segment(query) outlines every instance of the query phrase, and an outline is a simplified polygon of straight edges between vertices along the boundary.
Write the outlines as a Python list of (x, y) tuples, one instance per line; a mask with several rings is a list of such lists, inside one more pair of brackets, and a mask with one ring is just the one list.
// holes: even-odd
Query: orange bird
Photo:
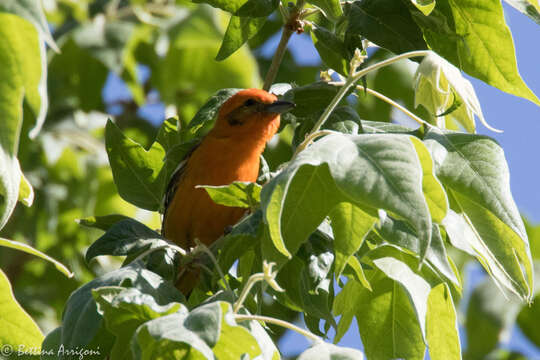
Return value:
[[(247, 209), (222, 206), (214, 203), (204, 188), (195, 188), (199, 185), (226, 185), (236, 181), (256, 182), (259, 173), (260, 157), (267, 143), (278, 130), (280, 122), (280, 114), (294, 108), (294, 103), (277, 100), (276, 96), (260, 89), (247, 89), (236, 93), (221, 106), (215, 125), (211, 130), (180, 164), (171, 179), (164, 200), (164, 213), (162, 231), (164, 237), (185, 249), (195, 247), (195, 238), (206, 245), (210, 245), (220, 237), (228, 226), (233, 225), (245, 214)], [(198, 281), (198, 270), (192, 269), (181, 276), (177, 285), (184, 294), (188, 294)]]

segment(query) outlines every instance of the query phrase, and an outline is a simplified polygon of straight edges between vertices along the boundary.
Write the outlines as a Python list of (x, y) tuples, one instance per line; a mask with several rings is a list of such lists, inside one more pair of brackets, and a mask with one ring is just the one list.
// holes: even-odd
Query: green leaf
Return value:
[[(310, 236), (309, 241), (305, 243), (291, 261), (287, 262), (279, 272), (277, 278), (278, 284), (285, 289), (285, 293), (277, 293), (278, 300), (291, 309), (303, 311), (307, 319), (306, 324), (312, 332), (323, 336), (319, 329), (319, 319), (323, 319), (331, 326), (337, 326), (331, 311), (334, 296), (332, 271), (334, 259), (332, 248), (332, 241), (325, 235), (318, 231)], [(291, 277), (290, 274), (298, 274)]]
[[(356, 135), (363, 132), (362, 129), (362, 124), (363, 120), (361, 120), (357, 112), (350, 106), (338, 106), (331, 114), (326, 122), (322, 125), (322, 129), (334, 130), (346, 134)], [(293, 146), (298, 146), (306, 137), (311, 131), (318, 120), (318, 116), (311, 116), (306, 118), (296, 119), (297, 125), (294, 131), (294, 136), (292, 142)]]
[(348, 74), (349, 61), (347, 61), (347, 52), (344, 44), (335, 34), (324, 28), (313, 23), (311, 31), (310, 33), (313, 43), (326, 66), (345, 76)]
[(181, 359), (205, 359), (236, 360), (247, 354), (253, 359), (261, 354), (261, 350), (256, 340), (245, 327), (237, 325), (232, 316), (231, 304), (218, 301), (197, 307), (187, 316), (178, 313), (166, 316), (147, 322), (138, 328), (132, 342), (132, 349), (135, 355), (135, 359), (155, 359), (159, 354), (168, 353), (173, 353)]
[(130, 349), (130, 341), (137, 328), (144, 323), (153, 319), (170, 314), (175, 313), (187, 314), (187, 309), (181, 304), (177, 302), (173, 302), (163, 306), (159, 305), (152, 296), (145, 294), (134, 288), (112, 287), (102, 287), (91, 291), (98, 306), (98, 312), (103, 315), (107, 329), (116, 336), (114, 345), (109, 355), (111, 360), (120, 359), (131, 358)]
[(278, 0), (191, 0), (196, 3), (206, 3), (214, 7), (216, 7), (229, 12), (235, 15), (249, 17), (261, 17), (270, 15), (278, 5)]
[(127, 201), (139, 207), (149, 210), (157, 210), (161, 204), (161, 195), (166, 181), (161, 171), (163, 166), (163, 160), (165, 156), (165, 151), (162, 145), (156, 142), (152, 146), (149, 150), (146, 150), (139, 144), (125, 136), (121, 131), (110, 119), (107, 123), (105, 134), (106, 147), (115, 183), (117, 187), (119, 195)]
[(53, 360), (58, 358), (57, 354), (59, 349), (61, 345), (61, 336), (62, 328), (58, 327), (53, 330), (47, 334), (41, 346), (42, 352), (41, 359), (46, 360)]
[(336, 21), (342, 16), (343, 12), (340, 1), (338, 0), (309, 0), (309, 4), (310, 3), (320, 8), (326, 17), (332, 21)]
[(21, 173), (21, 177), (18, 201), (23, 203), (25, 206), (29, 207), (32, 205), (34, 198), (34, 191), (31, 185), (24, 175), (24, 174)]
[[(46, 60), (44, 45), (40, 43), (38, 34), (34, 26), (29, 22), (17, 16), (8, 13), (0, 12), (0, 78), (5, 79), (0, 84), (0, 113), (2, 117), (0, 124), (0, 229), (5, 225), (18, 201), (22, 175), (19, 163), (16, 157), (23, 118), (23, 102), (28, 105), (35, 119), (35, 126), (30, 132), (31, 137), (36, 136), (44, 122), (47, 109), (47, 94), (45, 85), (46, 73), (44, 65)], [(22, 179), (23, 183), (22, 188), (28, 194), (26, 181)]]
[(350, 348), (342, 347), (327, 343), (323, 343), (316, 344), (309, 349), (303, 352), (297, 359), (298, 360), (362, 360), (364, 357), (362, 352), (358, 350)]
[[(2, 358), (10, 359), (21, 358), (17, 355), (17, 351), (22, 348), (26, 351), (39, 355), (39, 350), (44, 337), (36, 323), (32, 319), (19, 304), (15, 298), (11, 286), (7, 277), (1, 269), (0, 271), (0, 306), (2, 310), (0, 313), (0, 322), (2, 325), (0, 328), (0, 347), (2, 350)], [(13, 349), (14, 353), (9, 353), (9, 349)], [(22, 358), (34, 358), (29, 355)]]
[(289, 112), (298, 117), (303, 117), (312, 116), (324, 110), (330, 103), (339, 90), (339, 88), (322, 81), (299, 87), (294, 87), (283, 95), (283, 100), (294, 102), (297, 106)]
[(115, 214), (110, 215), (102, 216), (95, 216), (89, 217), (82, 219), (78, 219), (77, 221), (80, 225), (91, 228), (96, 228), (104, 231), (108, 231), (112, 226), (121, 221), (131, 219), (125, 215)]
[(341, 315), (340, 323), (349, 324), (354, 316), (356, 316), (366, 358), (371, 359), (393, 359), (400, 358), (414, 360), (424, 359), (425, 347), (418, 321), (407, 294), (399, 284), (386, 277), (382, 272), (371, 269), (368, 273), (368, 279), (374, 288), (371, 292), (355, 281), (348, 281), (342, 291), (337, 295), (334, 307), (335, 315)]
[[(424, 338), (426, 338), (426, 321), (428, 298), (431, 288), (428, 282), (421, 276), (412, 271), (407, 264), (391, 256), (384, 256), (373, 259), (374, 265), (382, 271), (386, 276), (400, 284), (407, 293), (415, 312), (417, 320)], [(374, 254), (373, 254), (373, 256), (379, 256)]]
[(435, 8), (436, 2), (435, 0), (411, 0), (412, 4), (425, 15), (428, 16), (433, 10)]
[(536, 96), (527, 86), (519, 75), (515, 55), (515, 51), (511, 33), (505, 22), (501, 2), (496, 0), (490, 0), (480, 3), (470, 0), (463, 1), (447, 0), (437, 1), (437, 6), (428, 18), (416, 10), (412, 10), (414, 19), (422, 29), (424, 37), (430, 48), (470, 75), (511, 94), (525, 98), (540, 106), (540, 101)]
[(528, 16), (535, 22), (540, 25), (540, 4), (539, 4), (533, 0), (505, 0), (507, 3), (519, 11)]
[(143, 224), (133, 219), (125, 219), (116, 223), (108, 229), (106, 233), (93, 243), (88, 249), (86, 253), (85, 259), (88, 264), (94, 258), (102, 255), (125, 256), (136, 256), (151, 248), (166, 247), (168, 243), (162, 238), (160, 234), (150, 229)]
[[(102, 315), (98, 313), (96, 303), (92, 295), (92, 290), (106, 286), (127, 286), (138, 289), (143, 293), (153, 296), (158, 305), (166, 305), (174, 301), (182, 304), (185, 300), (181, 293), (172, 285), (156, 274), (150, 271), (136, 266), (130, 265), (105, 274), (84, 285), (71, 294), (63, 311), (61, 342), (67, 350), (76, 348), (94, 350), (99, 346), (101, 354), (107, 354), (113, 346), (114, 338), (111, 333), (106, 330)], [(63, 357), (69, 359), (79, 358), (74, 355)]]
[(448, 209), (449, 208), (447, 196), (441, 183), (436, 177), (433, 161), (429, 152), (425, 145), (416, 137), (411, 137), (411, 140), (416, 150), (423, 169), (422, 187), (430, 212), (433, 221), (440, 224), (445, 217)]
[(254, 37), (260, 30), (266, 22), (266, 17), (241, 17), (232, 15), (230, 19), (227, 29), (224, 35), (223, 41), (216, 57), (216, 60), (220, 61), (225, 59), (231, 55), (250, 39)]
[[(396, 220), (386, 216), (381, 222), (381, 224), (377, 231), (380, 237), (389, 243), (397, 245), (402, 248), (409, 250), (416, 254), (420, 253), (420, 242), (413, 229), (406, 223), (402, 221)], [(438, 271), (455, 284), (459, 289), (460, 285), (452, 266), (449, 260), (439, 228), (436, 224), (433, 224), (432, 237), (429, 247), (426, 254), (426, 260)]]
[(213, 125), (218, 113), (220, 107), (232, 96), (242, 89), (230, 88), (219, 90), (207, 100), (201, 108), (197, 112), (193, 118), (189, 123), (186, 134), (182, 133), (188, 139), (199, 138), (203, 136), (205, 132), (209, 130)]
[(217, 204), (231, 207), (250, 208), (256, 207), (260, 201), (261, 186), (259, 184), (251, 182), (246, 182), (236, 181), (228, 185), (218, 186), (204, 185), (196, 186), (206, 190), (212, 200)]
[(43, 11), (42, 6), (40, 1), (26, 0), (4, 0), (0, 5), (0, 12), (8, 12), (19, 16), (33, 23), (36, 28), (50, 47), (54, 50), (58, 52), (59, 50), (50, 32), (49, 25)]
[(254, 212), (237, 223), (227, 235), (220, 239), (221, 243), (218, 247), (219, 248), (218, 261), (223, 271), (227, 272), (230, 269), (234, 262), (259, 243), (262, 229), (262, 213), (259, 209)]
[(496, 260), (503, 276), (507, 278), (505, 285), (510, 290), (526, 298), (531, 297), (532, 287), (532, 262), (525, 227), (511, 195), (509, 181), (509, 172), (503, 151), (495, 141), (485, 136), (448, 132), (444, 133), (433, 128), (426, 134), (425, 141), (435, 161), (435, 169), (438, 178), (451, 192), (459, 207), (458, 212), (463, 212), (482, 245), (487, 247)]
[(509, 336), (517, 316), (522, 305), (516, 298), (507, 298), (501, 293), (499, 288), (488, 278), (473, 290), (467, 310), (466, 318), (467, 346), (466, 356), (473, 359), (482, 358), (494, 349), (495, 349), (500, 340)]
[(422, 36), (421, 30), (410, 15), (406, 5), (402, 1), (384, 0), (366, 0), (347, 4), (345, 8), (345, 13), (348, 19), (348, 24), (347, 33), (361, 35), (368, 39), (372, 42), (397, 54), (415, 50), (422, 50), (428, 48)]
[(175, 358), (190, 360), (213, 360), (214, 356), (210, 347), (195, 333), (185, 328), (183, 324), (187, 316), (179, 313), (169, 315), (147, 322), (139, 327), (132, 339), (131, 344), (131, 348), (135, 360), (163, 359), (167, 358), (159, 354), (174, 354)]
[(417, 230), (423, 247), (422, 255), (429, 245), (431, 234), (431, 219), (421, 187), (422, 170), (414, 147), (408, 135), (385, 134), (369, 135), (346, 135), (334, 134), (325, 137), (304, 151), (277, 176), (263, 188), (261, 195), (262, 208), (268, 225), (272, 242), (282, 255), (289, 256), (295, 253), (302, 243), (339, 202), (348, 202), (363, 208), (384, 209), (406, 220)]
[(378, 217), (364, 211), (360, 208), (348, 202), (344, 202), (339, 204), (331, 211), (329, 215), (334, 236), (335, 267), (334, 269), (336, 280), (340, 276), (350, 259), (360, 248), (366, 236), (372, 229), (374, 225), (378, 220)]
[(26, 244), (2, 238), (0, 238), (0, 247), (4, 246), (10, 248), (22, 251), (29, 254), (36, 256), (50, 262), (55, 266), (57, 270), (61, 272), (69, 278), (73, 277), (74, 274), (64, 265), (58, 261)]
[(449, 288), (444, 282), (431, 289), (428, 300), (428, 308), (426, 321), (427, 333), (427, 339), (430, 358), (434, 360), (444, 360), (461, 359), (461, 348), (458, 330), (458, 326), (456, 310)]

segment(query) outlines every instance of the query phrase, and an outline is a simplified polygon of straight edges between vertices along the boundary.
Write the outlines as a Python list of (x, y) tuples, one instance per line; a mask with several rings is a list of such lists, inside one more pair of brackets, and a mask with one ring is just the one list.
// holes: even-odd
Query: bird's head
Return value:
[(280, 118), (281, 113), (291, 110), (295, 105), (290, 102), (277, 100), (277, 96), (260, 89), (247, 89), (238, 92), (226, 101), (221, 107), (219, 111), (217, 120), (211, 133), (215, 136), (221, 137), (238, 136), (249, 136), (261, 138), (268, 140), (275, 134), (279, 126)]

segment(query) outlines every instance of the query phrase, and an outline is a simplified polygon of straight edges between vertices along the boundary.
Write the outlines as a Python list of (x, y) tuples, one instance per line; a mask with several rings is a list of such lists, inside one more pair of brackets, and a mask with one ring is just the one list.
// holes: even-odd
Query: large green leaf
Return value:
[(520, 96), (540, 105), (540, 101), (523, 81), (519, 74), (515, 56), (515, 51), (511, 33), (505, 22), (501, 2), (497, 0), (488, 0), (480, 2), (473, 0), (458, 1), (454, 0), (442, 0), (437, 2), (437, 6), (428, 17), (417, 10), (411, 10), (414, 18), (422, 29), (424, 36), (430, 48), (470, 75), (513, 95)]
[(213, 201), (217, 204), (233, 207), (250, 208), (255, 208), (260, 201), (260, 196), (261, 186), (256, 183), (236, 181), (228, 185), (220, 186), (205, 185), (197, 186), (205, 189)]
[(378, 218), (364, 211), (360, 208), (348, 202), (344, 202), (339, 204), (331, 211), (329, 215), (331, 222), (334, 238), (335, 266), (334, 271), (336, 275), (336, 280), (340, 276), (351, 257), (358, 251), (367, 235), (372, 229)]
[(251, 359), (263, 354), (255, 338), (245, 327), (237, 325), (232, 316), (231, 304), (219, 301), (200, 306), (187, 315), (178, 313), (166, 316), (147, 322), (138, 328), (136, 333), (132, 340), (132, 349), (136, 359), (156, 359), (166, 353), (173, 354), (182, 359), (215, 359), (232, 360), (243, 359), (246, 353)]
[[(73, 349), (77, 348), (95, 350), (99, 345), (101, 354), (107, 354), (112, 348), (115, 338), (106, 330), (102, 315), (97, 310), (97, 306), (92, 294), (92, 290), (105, 286), (129, 286), (154, 297), (158, 305), (166, 305), (174, 301), (181, 303), (185, 301), (181, 293), (172, 285), (156, 274), (140, 267), (130, 265), (105, 274), (84, 285), (71, 294), (64, 309), (61, 341), (65, 348)], [(74, 354), (66, 354), (63, 359), (74, 359), (78, 357)]]
[(426, 339), (426, 319), (428, 302), (428, 298), (431, 288), (429, 283), (420, 275), (416, 273), (404, 262), (392, 256), (386, 256), (387, 249), (383, 247), (375, 254), (371, 254), (375, 257), (373, 260), (374, 265), (388, 277), (400, 285), (406, 292), (413, 308), (424, 339)]
[(266, 17), (247, 17), (231, 16), (227, 29), (224, 35), (223, 41), (216, 57), (216, 60), (220, 61), (225, 59), (228, 57), (241, 47), (246, 42), (257, 34), (266, 22)]
[[(0, 309), (0, 322), (2, 325), (0, 328), (0, 348), (1, 350), (0, 357), (8, 359), (22, 358), (21, 357), (17, 355), (17, 351), (21, 350), (30, 354), (38, 354), (41, 347), (41, 343), (44, 338), (38, 326), (19, 304), (13, 294), (11, 286), (7, 277), (0, 269)], [(22, 356), (23, 359), (32, 358), (31, 356)]]
[(347, 33), (361, 35), (376, 44), (398, 54), (409, 51), (427, 49), (427, 46), (422, 36), (422, 32), (409, 13), (406, 6), (402, 1), (385, 0), (366, 0), (350, 3), (346, 3), (345, 12), (348, 19)]
[(137, 206), (150, 210), (158, 210), (162, 202), (162, 194), (168, 180), (168, 172), (163, 162), (166, 154), (166, 151), (163, 145), (157, 141), (153, 143), (149, 150), (145, 150), (142, 146), (126, 136), (122, 132), (110, 119), (107, 124), (105, 133), (106, 147), (115, 183), (117, 187), (119, 195), (127, 201)]
[(407, 294), (399, 284), (385, 276), (382, 272), (372, 270), (368, 271), (368, 279), (374, 288), (371, 292), (355, 281), (348, 281), (336, 298), (334, 305), (334, 313), (341, 316), (340, 322), (350, 323), (355, 315), (367, 359), (395, 359), (400, 358), (414, 360), (424, 359), (425, 347), (420, 328), (413, 308)]
[(456, 310), (449, 288), (446, 284), (442, 283), (431, 289), (428, 299), (428, 308), (426, 322), (427, 336), (430, 358), (434, 360), (461, 360), (461, 351)]
[(4, 79), (0, 84), (0, 112), (1, 116), (0, 123), (0, 229), (4, 226), (12, 212), (18, 200), (22, 174), (19, 163), (16, 157), (19, 143), (19, 139), (23, 118), (23, 99), (33, 113), (35, 119), (35, 125), (29, 136), (35, 136), (43, 124), (47, 107), (47, 96), (45, 82), (46, 77), (44, 44), (40, 43), (38, 34), (34, 26), (29, 22), (17, 16), (8, 13), (0, 12), (0, 78)]
[(33, 23), (49, 46), (57, 51), (59, 51), (53, 39), (41, 5), (41, 1), (27, 0), (4, 0), (0, 5), (0, 12), (8, 12), (19, 16)]
[(14, 249), (28, 253), (43, 259), (50, 262), (55, 266), (57, 270), (61, 272), (68, 277), (73, 277), (73, 273), (65, 266), (63, 264), (42, 252), (26, 244), (2, 238), (0, 238), (0, 247), (6, 247)]
[[(403, 221), (393, 219), (387, 216), (381, 222), (380, 227), (376, 228), (378, 235), (383, 239), (389, 243), (411, 251), (416, 254), (420, 252), (420, 241), (413, 230), (410, 225)], [(459, 288), (460, 285), (446, 251), (442, 237), (438, 226), (434, 224), (433, 226), (431, 242), (426, 254), (426, 260), (439, 272), (445, 277), (451, 281)]]
[(162, 247), (166, 246), (167, 242), (162, 238), (160, 234), (154, 231), (133, 219), (124, 219), (110, 227), (107, 232), (92, 244), (87, 250), (85, 258), (87, 262), (98, 256), (104, 255), (123, 256), (135, 256), (151, 248)]
[(283, 99), (295, 103), (296, 107), (289, 112), (292, 114), (299, 117), (307, 117), (315, 115), (324, 110), (330, 103), (339, 90), (339, 88), (322, 81), (299, 87), (294, 87), (288, 91), (283, 95)]
[(114, 345), (109, 356), (111, 360), (124, 359), (131, 359), (130, 348), (130, 341), (137, 328), (147, 321), (163, 316), (174, 313), (178, 313), (187, 314), (187, 309), (181, 304), (177, 302), (173, 302), (163, 306), (158, 304), (152, 296), (145, 294), (134, 288), (112, 287), (102, 287), (92, 291), (95, 300), (98, 305), (98, 310), (104, 317), (107, 328), (110, 332), (116, 336)]
[(473, 229), (473, 233), (479, 237), (480, 243), (484, 245), (496, 260), (500, 269), (506, 276), (511, 285), (509, 289), (526, 298), (531, 297), (532, 287), (532, 264), (525, 227), (510, 192), (508, 167), (502, 149), (493, 139), (483, 136), (449, 132), (444, 133), (433, 128), (426, 136), (425, 141), (435, 161), (436, 175), (451, 192), (459, 207), (457, 211), (466, 215), (466, 220)]
[(304, 151), (264, 188), (261, 194), (261, 201), (265, 219), (268, 224), (272, 242), (281, 254), (287, 256), (294, 254), (310, 233), (314, 231), (328, 213), (340, 202), (349, 202), (362, 208), (373, 209), (383, 209), (409, 222), (418, 233), (422, 244), (420, 254), (424, 255), (431, 239), (431, 217), (422, 190), (422, 169), (415, 149), (408, 135), (388, 134), (366, 135), (345, 135), (336, 133), (325, 137)]

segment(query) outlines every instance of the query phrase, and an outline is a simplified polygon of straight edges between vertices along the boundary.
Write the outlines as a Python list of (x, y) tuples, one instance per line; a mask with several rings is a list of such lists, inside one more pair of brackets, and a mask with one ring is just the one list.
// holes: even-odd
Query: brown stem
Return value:
[(303, 26), (300, 20), (300, 14), (304, 4), (304, 0), (298, 0), (295, 9), (291, 13), (284, 26), (280, 41), (273, 58), (269, 69), (266, 75), (263, 87), (264, 90), (268, 91), (273, 83), (275, 79), (285, 53), (289, 39), (295, 31), (299, 33), (303, 32)]
[(287, 26), (285, 26), (282, 33), (280, 41), (278, 47), (274, 56), (270, 67), (266, 75), (263, 87), (263, 91), (264, 90), (268, 91), (275, 79), (287, 47), (288, 42), (294, 31)]

